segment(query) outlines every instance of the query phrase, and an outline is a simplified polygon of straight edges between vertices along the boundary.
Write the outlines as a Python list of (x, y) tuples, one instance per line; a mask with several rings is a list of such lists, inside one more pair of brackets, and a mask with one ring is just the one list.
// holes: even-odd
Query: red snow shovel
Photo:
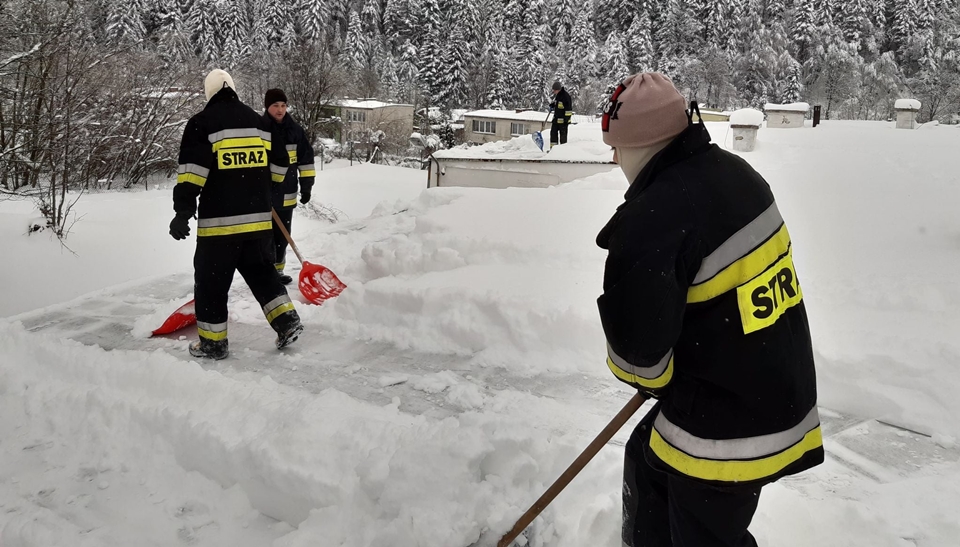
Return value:
[(275, 210), (271, 209), (272, 215), (274, 220), (301, 263), (302, 267), (300, 272), (298, 284), (301, 294), (310, 302), (319, 305), (326, 300), (338, 296), (347, 286), (330, 270), (324, 266), (310, 263), (304, 260), (296, 245)]
[(152, 332), (153, 336), (169, 334), (191, 325), (196, 324), (195, 305), (195, 300), (191, 299), (190, 301), (183, 305), (167, 318), (165, 322), (157, 329)]
[(508, 547), (535, 519), (590, 461), (613, 437), (643, 404), (646, 399), (638, 392), (630, 400), (564, 472), (530, 508), (527, 512), (522, 515), (511, 530), (504, 535), (497, 543), (497, 547)]

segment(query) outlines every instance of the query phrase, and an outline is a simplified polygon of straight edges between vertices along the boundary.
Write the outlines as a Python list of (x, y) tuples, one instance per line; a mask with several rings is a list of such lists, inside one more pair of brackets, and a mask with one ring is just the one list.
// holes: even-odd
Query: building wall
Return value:
[(917, 111), (907, 110), (897, 110), (897, 119), (896, 128), (901, 129), (914, 129), (917, 127), (916, 120)]
[[(549, 125), (543, 124), (543, 130), (540, 122), (504, 119), (482, 118), (477, 118), (470, 116), (464, 116), (464, 137), (466, 141), (481, 144), (490, 142), (510, 140), (515, 137), (511, 133), (511, 123), (521, 123), (526, 125), (526, 130), (524, 134), (532, 134), (538, 131), (549, 131)], [(478, 133), (473, 131), (473, 120), (484, 121), (492, 121), (496, 123), (496, 132), (492, 134), (488, 133)]]
[[(596, 174), (610, 171), (616, 168), (616, 163), (591, 163), (553, 162), (533, 160), (480, 160), (445, 158), (436, 158), (437, 163), (433, 163), (429, 172), (428, 187), (446, 186), (495, 188), (499, 189), (511, 187), (542, 188), (556, 185)], [(440, 174), (436, 173), (439, 165)]]
[[(412, 105), (391, 105), (377, 108), (367, 109), (343, 107), (341, 113), (344, 128), (341, 142), (354, 141), (363, 141), (366, 137), (366, 130), (382, 130), (387, 136), (387, 141), (402, 144), (406, 142), (413, 130), (414, 109)], [(364, 121), (351, 121), (351, 112), (364, 114)]]
[(766, 112), (767, 117), (766, 124), (766, 128), (800, 128), (804, 127), (804, 121), (805, 113), (796, 111), (768, 110)]

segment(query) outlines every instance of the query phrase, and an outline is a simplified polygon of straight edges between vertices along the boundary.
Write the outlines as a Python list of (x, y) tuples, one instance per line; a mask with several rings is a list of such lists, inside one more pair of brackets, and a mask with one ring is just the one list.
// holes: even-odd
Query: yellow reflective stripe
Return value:
[(565, 116), (572, 116), (573, 112), (571, 111), (567, 111), (569, 112), (565, 112)]
[(801, 441), (781, 452), (767, 457), (751, 460), (712, 460), (693, 457), (674, 447), (664, 440), (654, 427), (651, 432), (650, 447), (661, 460), (672, 468), (688, 476), (706, 480), (726, 482), (741, 482), (757, 480), (774, 475), (801, 458), (808, 452), (822, 446), (821, 428), (817, 426), (806, 434)]
[(760, 275), (744, 285), (737, 287), (738, 302), (744, 334), (749, 334), (772, 325), (790, 308), (800, 303), (803, 297), (792, 259), (792, 248), (786, 255)]
[(209, 331), (198, 327), (198, 333), (200, 337), (205, 338), (209, 340), (215, 341), (219, 341), (227, 338), (227, 332), (226, 330), (218, 332)]
[(222, 148), (257, 147), (263, 146), (269, 151), (269, 141), (265, 141), (259, 137), (243, 137), (241, 138), (227, 138), (217, 141), (212, 144), (214, 153)]
[(564, 106), (563, 102), (558, 102), (557, 104), (557, 108), (559, 109), (563, 109), (564, 107)]
[(303, 170), (299, 171), (299, 176), (302, 177), (315, 177), (316, 175), (315, 169), (306, 169), (308, 170)]
[(659, 377), (652, 379), (648, 379), (626, 371), (617, 366), (608, 355), (607, 364), (610, 369), (617, 378), (632, 385), (642, 387), (648, 389), (659, 389), (665, 386), (671, 381), (674, 368), (674, 360), (672, 355), (664, 372)]
[(294, 311), (294, 304), (289, 301), (285, 303), (280, 305), (272, 310), (266, 315), (266, 319), (271, 322), (277, 317), (282, 314), (290, 311)]
[(285, 268), (285, 263), (277, 263), (275, 264), (275, 268), (278, 272), (282, 272)]
[(196, 174), (192, 173), (180, 173), (177, 177), (177, 183), (191, 183), (203, 187), (205, 184), (206, 178)]
[(292, 164), (296, 163), (297, 159), (297, 155), (296, 151), (288, 151), (288, 157), (291, 164)]
[(264, 230), (273, 230), (272, 222), (258, 222), (254, 223), (240, 224), (236, 225), (216, 227), (198, 228), (198, 237), (231, 235), (235, 234), (252, 232)]
[(562, 119), (555, 119), (556, 123), (558, 124), (562, 124), (564, 123), (564, 119), (560, 118)]
[(790, 239), (785, 223), (775, 234), (758, 248), (731, 264), (711, 279), (701, 284), (692, 286), (688, 289), (687, 303), (697, 303), (706, 301), (721, 295), (749, 281), (764, 271), (788, 251), (790, 244)]
[(277, 183), (281, 183), (283, 182), (285, 178), (285, 174), (279, 174), (272, 172), (271, 173), (271, 178), (272, 182)]
[(295, 206), (297, 202), (296, 198), (291, 200), (286, 200), (282, 203), (284, 207)]

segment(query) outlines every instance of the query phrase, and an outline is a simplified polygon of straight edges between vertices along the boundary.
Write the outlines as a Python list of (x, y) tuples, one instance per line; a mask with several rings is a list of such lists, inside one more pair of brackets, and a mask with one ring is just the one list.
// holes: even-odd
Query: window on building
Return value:
[(511, 123), (511, 136), (520, 136), (528, 134), (527, 128), (527, 124), (519, 123)]
[(473, 132), (478, 133), (483, 133), (496, 134), (496, 122), (488, 120), (472, 120), (472, 128)]
[(365, 122), (366, 112), (364, 111), (358, 111), (352, 110), (348, 112), (348, 121), (353, 122), (361, 122), (361, 123)]

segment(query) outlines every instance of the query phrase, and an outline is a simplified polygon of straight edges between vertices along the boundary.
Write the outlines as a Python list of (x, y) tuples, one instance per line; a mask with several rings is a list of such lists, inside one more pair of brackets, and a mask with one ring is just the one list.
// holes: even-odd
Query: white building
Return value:
[(463, 113), (464, 129), (464, 141), (479, 144), (498, 141), (506, 141), (518, 136), (532, 134), (539, 131), (550, 131), (550, 113), (537, 111), (489, 110), (478, 110)]

